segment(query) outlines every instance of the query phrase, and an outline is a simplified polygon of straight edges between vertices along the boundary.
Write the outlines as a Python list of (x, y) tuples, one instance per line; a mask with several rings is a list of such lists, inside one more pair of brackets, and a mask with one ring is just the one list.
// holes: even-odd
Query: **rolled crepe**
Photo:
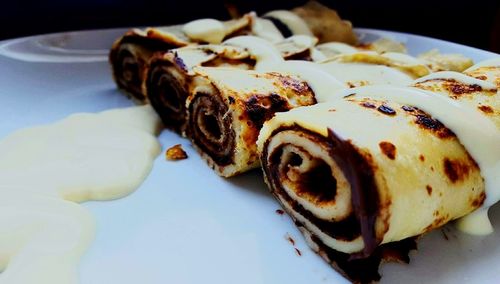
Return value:
[[(225, 44), (219, 45), (212, 44), (208, 45), (193, 45), (170, 50), (164, 53), (158, 53), (150, 59), (150, 67), (147, 71), (143, 91), (151, 104), (163, 120), (164, 125), (182, 134), (185, 128), (186, 120), (186, 99), (194, 87), (195, 82), (192, 78), (195, 74), (192, 69), (197, 66), (224, 67), (230, 67), (247, 70), (255, 68), (255, 61), (252, 55), (244, 48)], [(278, 53), (285, 59), (305, 59), (310, 58), (310, 49), (316, 44), (317, 39), (306, 36), (293, 36), (277, 43), (275, 47)]]
[(393, 52), (389, 52), (381, 54), (373, 51), (364, 51), (366, 52), (361, 52), (341, 54), (328, 60), (329, 62), (354, 63), (359, 63), (372, 64), (391, 67), (406, 73), (416, 79), (417, 78), (430, 74), (432, 70), (423, 62), (412, 56), (401, 53)]
[[(175, 121), (174, 125), (183, 125), (183, 133), (192, 141), (209, 165), (219, 174), (226, 177), (232, 176), (256, 167), (259, 163), (255, 146), (257, 134), (263, 122), (270, 118), (276, 112), (286, 111), (295, 107), (309, 105), (328, 99), (313, 93), (304, 79), (315, 74), (329, 73), (337, 74), (339, 78), (330, 76), (324, 79), (338, 81), (338, 88), (347, 88), (355, 80), (360, 79), (364, 85), (382, 83), (386, 84), (407, 85), (413, 80), (409, 75), (395, 68), (370, 64), (361, 64), (325, 63), (324, 65), (301, 61), (283, 61), (282, 69), (278, 68), (274, 70), (284, 72), (266, 72), (216, 67), (205, 68), (193, 67), (186, 74), (190, 79), (183, 79), (182, 84), (172, 83), (174, 76), (167, 76), (168, 80), (163, 81), (168, 85), (160, 90), (148, 89), (151, 103), (154, 107), (159, 94), (165, 97), (181, 93), (177, 109), (181, 110), (183, 99), (187, 97), (184, 112), (164, 116), (166, 120)], [(294, 71), (313, 69), (305, 78), (302, 73), (287, 72), (290, 63), (295, 66)], [(161, 100), (165, 103), (159, 107), (166, 113), (174, 113), (168, 105), (172, 98)], [(168, 91), (170, 86), (184, 86), (181, 91)], [(175, 120), (184, 114), (188, 117)], [(174, 74), (171, 70), (162, 70), (164, 75), (166, 71)], [(152, 66), (151, 72), (155, 72), (156, 68)]]
[[(318, 64), (321, 68), (334, 76), (339, 80), (344, 82), (349, 88), (370, 85), (387, 84), (401, 86), (408, 86), (414, 79), (418, 78), (423, 74), (428, 74), (428, 72), (424, 65), (420, 64), (410, 65), (406, 68), (415, 68), (425, 72), (416, 73), (398, 67), (398, 61), (384, 58), (384, 62), (371, 62), (340, 60), (330, 60)], [(353, 54), (351, 55), (354, 56), (359, 53)]]
[(353, 44), (357, 43), (357, 38), (352, 28), (352, 24), (348, 21), (342, 20), (339, 16), (336, 11), (329, 8), (316, 1), (310, 1), (304, 5), (288, 11), (273, 11), (268, 13), (263, 16), (264, 19), (270, 19), (285, 37), (298, 34), (313, 35), (318, 38), (320, 43), (327, 42), (338, 41)]
[[(436, 94), (444, 95), (478, 110), (486, 117), (492, 120), (500, 129), (500, 95), (497, 93), (498, 89), (495, 80), (497, 84), (500, 77), (500, 59), (497, 66), (486, 66), (463, 73), (465, 74), (454, 72), (436, 72), (431, 75), (423, 77), (415, 81), (413, 86), (421, 89), (430, 91)], [(478, 77), (467, 76), (468, 72), (469, 73)]]
[(440, 71), (451, 71), (462, 72), (473, 65), (473, 60), (461, 54), (444, 54), (440, 53), (437, 49), (433, 49), (429, 51), (418, 55), (419, 59), (427, 63), (430, 68), (435, 72)]
[(259, 166), (256, 144), (257, 137), (262, 124), (277, 112), (286, 111), (295, 107), (314, 104), (316, 102), (313, 94), (308, 85), (292, 76), (287, 76), (276, 73), (261, 73), (253, 71), (219, 67), (195, 67), (194, 86), (186, 103), (188, 114), (186, 133), (202, 156), (213, 169), (221, 176), (228, 177)]
[(322, 58), (314, 61), (322, 61), (336, 56), (342, 54), (354, 53), (362, 51), (374, 51), (378, 53), (394, 52), (403, 53), (407, 53), (406, 47), (402, 43), (386, 38), (381, 38), (369, 43), (363, 43), (356, 45), (352, 45), (340, 42), (328, 42), (319, 44), (314, 48), (321, 53)]
[(142, 85), (144, 78), (144, 72), (148, 64), (149, 59), (154, 52), (167, 50), (176, 47), (186, 45), (188, 42), (184, 39), (173, 36), (159, 38), (156, 33), (136, 29), (132, 29), (116, 41), (114, 42), (109, 55), (109, 59), (112, 69), (112, 75), (118, 87), (137, 100), (141, 101), (145, 98), (142, 91)]
[(493, 58), (495, 59), (486, 60), (479, 63), (471, 67), (464, 71), (464, 74), (473, 77), (477, 79), (486, 81), (494, 84), (500, 88), (500, 58)]
[[(433, 74), (414, 83), (417, 88), (385, 87), (362, 87), (349, 90), (352, 96), (313, 106), (297, 108), (285, 113), (276, 114), (274, 118), (264, 124), (258, 139), (258, 148), (265, 179), (272, 193), (296, 222), (311, 247), (349, 279), (356, 282), (368, 282), (379, 279), (378, 267), (381, 260), (405, 260), (404, 256), (411, 247), (410, 238), (423, 234), (450, 221), (466, 215), (482, 205), (486, 197), (485, 181), (479, 166), (470, 153), (475, 152), (462, 146), (471, 144), (461, 139), (442, 122), (415, 106), (386, 99), (414, 95), (432, 95), (452, 106), (438, 105), (444, 109), (456, 107), (448, 97), (457, 101), (468, 108), (462, 115), (474, 112), (473, 118), (483, 111), (475, 111), (475, 106), (498, 99), (498, 92), (492, 85), (462, 78), (454, 78), (462, 87), (448, 87), (449, 74)], [(458, 89), (475, 89), (463, 96)], [(491, 105), (495, 112), (499, 111), (498, 105)], [(393, 255), (388, 255), (385, 251), (400, 252)]]
[[(433, 72), (444, 71), (451, 71), (462, 72), (473, 65), (472, 59), (460, 54), (455, 54), (441, 53), (436, 49), (431, 50), (422, 54), (415, 58), (406, 54), (406, 48), (403, 44), (387, 38), (381, 38), (372, 42), (363, 43), (358, 45), (350, 45), (339, 42), (330, 42), (317, 45), (314, 49), (316, 55), (312, 60), (320, 62), (330, 59), (339, 61), (373, 63), (382, 64), (399, 68), (405, 71), (412, 73), (418, 77), (427, 74), (429, 70)], [(386, 59), (394, 61), (392, 64), (387, 64)], [(366, 51), (372, 51), (367, 53)]]
[(220, 66), (247, 69), (252, 69), (255, 63), (249, 58), (249, 54), (243, 48), (219, 45), (199, 45), (174, 49), (162, 54), (158, 54), (151, 59), (150, 66), (147, 72), (144, 86), (144, 90), (150, 103), (160, 116), (165, 126), (183, 134), (186, 126), (186, 100), (193, 87), (193, 80), (192, 78), (195, 74), (192, 67), (199, 66)]
[[(127, 32), (120, 38), (116, 40), (112, 46), (110, 53), (109, 60), (112, 67), (114, 79), (118, 87), (134, 98), (140, 101), (144, 101), (146, 96), (143, 92), (142, 85), (145, 78), (145, 71), (149, 65), (149, 61), (153, 54), (160, 51), (164, 52), (174, 48), (180, 47), (197, 42), (189, 37), (183, 32), (183, 25), (174, 25), (176, 26), (159, 27), (142, 29), (133, 29)], [(245, 15), (238, 19), (222, 22), (224, 37), (229, 37), (236, 34), (243, 33), (245, 29), (249, 30), (251, 27), (251, 16)]]
[[(166, 51), (170, 49), (196, 43), (211, 43), (214, 38), (220, 40), (237, 35), (248, 34), (256, 35), (277, 42), (294, 35), (305, 35), (318, 37), (320, 41), (333, 40), (351, 43), (356, 42), (356, 37), (352, 30), (350, 23), (341, 20), (335, 12), (319, 4), (308, 4), (293, 11), (274, 11), (269, 13), (267, 20), (256, 17), (254, 13), (246, 14), (239, 18), (223, 22), (210, 19), (204, 19), (180, 25), (165, 27), (148, 28), (144, 30), (133, 29), (117, 40), (112, 46), (109, 59), (113, 70), (113, 75), (118, 87), (140, 101), (144, 101), (146, 96), (143, 92), (142, 85), (149, 60), (156, 51)], [(296, 49), (285, 57), (297, 55), (293, 59), (301, 59), (308, 58), (308, 49), (303, 47), (302, 52)], [(320, 17), (323, 27), (319, 27), (317, 15)]]

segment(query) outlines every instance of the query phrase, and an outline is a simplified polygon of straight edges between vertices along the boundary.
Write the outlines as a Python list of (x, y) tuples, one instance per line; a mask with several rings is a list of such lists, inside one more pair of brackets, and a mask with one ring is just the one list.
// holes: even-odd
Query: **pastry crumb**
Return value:
[(166, 159), (169, 160), (173, 161), (187, 159), (188, 157), (187, 153), (184, 151), (180, 143), (167, 149), (166, 154)]

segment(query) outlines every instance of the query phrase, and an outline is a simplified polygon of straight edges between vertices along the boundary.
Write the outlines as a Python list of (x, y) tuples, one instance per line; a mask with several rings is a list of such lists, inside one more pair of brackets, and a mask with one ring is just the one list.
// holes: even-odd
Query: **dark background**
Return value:
[[(11, 0), (0, 5), (0, 39), (60, 31), (104, 28), (166, 25), (186, 22), (193, 19), (205, 17), (224, 19), (229, 17), (223, 1), (157, 0), (73, 0), (56, 0), (45, 2)], [(500, 0), (486, 1), (441, 1), (437, 0), (389, 1), (375, 1), (343, 0), (329, 1), (325, 0), (321, 2), (337, 10), (342, 17), (351, 21), (355, 27), (365, 27), (406, 32), (439, 38), (500, 53)], [(234, 4), (243, 12), (254, 10), (259, 13), (274, 9), (286, 9), (303, 4), (305, 1), (292, 0), (286, 1), (269, 0), (241, 1), (228, 1)]]

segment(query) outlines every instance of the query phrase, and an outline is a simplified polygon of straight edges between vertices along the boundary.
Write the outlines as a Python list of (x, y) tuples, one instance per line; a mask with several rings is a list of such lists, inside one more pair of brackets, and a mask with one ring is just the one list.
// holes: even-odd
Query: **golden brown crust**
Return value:
[(226, 177), (235, 175), (258, 166), (258, 155), (256, 145), (257, 138), (263, 123), (273, 117), (276, 112), (282, 112), (298, 106), (316, 104), (313, 93), (309, 86), (297, 78), (276, 73), (261, 73), (249, 70), (243, 70), (226, 68), (200, 67), (195, 69), (196, 75), (191, 88), (192, 92), (187, 101), (188, 113), (188, 122), (186, 134), (192, 141), (209, 165), (219, 174)]
[(173, 146), (168, 149), (167, 150), (165, 156), (166, 154), (166, 159), (169, 160), (173, 161), (187, 159), (188, 157), (187, 153), (184, 151), (181, 144), (178, 144)]
[(193, 68), (203, 66), (221, 67), (221, 66), (245, 69), (253, 68), (254, 62), (248, 58), (249, 54), (244, 49), (233, 47), (217, 45), (199, 45), (197, 46), (189, 46), (170, 50), (164, 53), (155, 54), (150, 61), (150, 67), (147, 72), (144, 87), (144, 92), (148, 98), (150, 103), (159, 115), (165, 126), (183, 135), (185, 134), (187, 118), (186, 100), (192, 89), (196, 87), (196, 82), (192, 79), (195, 75)]
[(145, 73), (149, 65), (148, 64), (150, 57), (156, 52), (161, 51), (165, 51), (175, 46), (167, 42), (145, 36), (140, 30), (132, 29), (124, 34), (124, 35), (113, 43), (109, 56), (109, 61), (111, 65), (113, 77), (118, 87), (139, 101), (145, 101), (146, 97), (142, 89), (142, 85), (145, 78)]

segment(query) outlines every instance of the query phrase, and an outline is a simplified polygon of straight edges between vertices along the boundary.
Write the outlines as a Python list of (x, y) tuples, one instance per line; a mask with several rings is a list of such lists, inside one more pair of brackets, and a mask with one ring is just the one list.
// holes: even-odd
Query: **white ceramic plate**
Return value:
[[(148, 283), (337, 283), (347, 282), (307, 247), (302, 237), (289, 218), (275, 213), (280, 207), (268, 192), (258, 171), (227, 179), (216, 176), (198, 156), (187, 141), (168, 131), (164, 131), (159, 137), (164, 149), (178, 143), (182, 144), (189, 154), (189, 159), (176, 162), (167, 162), (160, 154), (150, 176), (136, 192), (125, 198), (110, 202), (89, 202), (85, 204), (93, 213), (98, 222), (98, 232), (95, 241), (81, 263), (81, 283), (119, 283), (123, 284)], [(107, 57), (108, 50), (114, 40), (124, 33), (125, 29), (114, 29), (45, 35), (0, 42), (0, 139), (16, 129), (55, 121), (75, 112), (95, 112), (111, 108), (130, 106), (132, 102), (118, 92), (111, 78)], [(410, 265), (390, 264), (382, 265), (383, 283), (494, 283), (498, 281), (500, 260), (500, 235), (498, 231), (488, 237), (473, 237), (461, 234), (451, 226), (430, 233), (421, 239), (418, 252), (412, 254)], [(439, 40), (399, 33), (359, 29), (363, 40), (372, 40), (380, 36), (388, 36), (405, 43), (413, 55), (435, 48), (445, 52), (463, 53), (477, 61), (493, 57), (497, 54)], [(500, 231), (500, 206), (495, 206), (490, 214), (495, 227)], [(295, 240), (295, 246), (287, 240), (288, 236)]]

